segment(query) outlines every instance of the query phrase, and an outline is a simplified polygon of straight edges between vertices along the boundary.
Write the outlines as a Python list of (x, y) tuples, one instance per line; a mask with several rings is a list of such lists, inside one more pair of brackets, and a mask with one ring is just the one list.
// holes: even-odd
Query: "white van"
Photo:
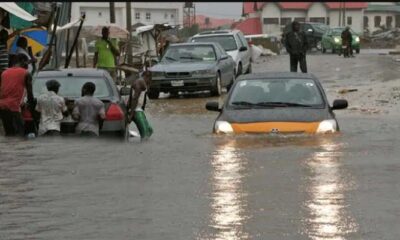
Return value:
[(237, 76), (238, 76), (244, 73), (251, 73), (252, 69), (251, 50), (249, 45), (243, 34), (240, 30), (217, 30), (215, 31), (209, 31), (203, 32), (193, 36), (189, 41), (192, 42), (216, 42), (220, 44), (231, 57), (232, 57), (236, 64), (235, 71)]

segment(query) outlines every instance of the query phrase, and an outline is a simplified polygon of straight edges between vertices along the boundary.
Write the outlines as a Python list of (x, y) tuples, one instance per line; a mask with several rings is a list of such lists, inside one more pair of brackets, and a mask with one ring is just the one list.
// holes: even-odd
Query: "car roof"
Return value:
[(240, 30), (235, 29), (233, 30), (221, 30), (205, 31), (197, 34), (192, 37), (201, 37), (210, 36), (227, 35), (232, 35), (236, 34), (240, 32)]
[(295, 78), (308, 79), (312, 79), (318, 82), (318, 80), (315, 75), (309, 73), (305, 73), (285, 72), (264, 72), (262, 73), (254, 73), (243, 75), (237, 78), (236, 81), (250, 80), (269, 79), (282, 79)]
[(38, 73), (37, 77), (64, 77), (71, 76), (90, 77), (103, 77), (104, 75), (105, 70), (92, 68), (70, 68), (66, 69), (60, 69), (44, 70)]
[(172, 47), (173, 46), (199, 46), (204, 45), (209, 46), (207, 45), (212, 45), (214, 46), (218, 44), (214, 42), (191, 42), (189, 43), (178, 43), (169, 45)]

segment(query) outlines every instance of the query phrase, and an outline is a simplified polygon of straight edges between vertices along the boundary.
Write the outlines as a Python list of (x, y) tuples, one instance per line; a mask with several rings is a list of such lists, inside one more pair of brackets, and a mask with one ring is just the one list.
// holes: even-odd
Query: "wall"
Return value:
[(264, 18), (278, 18), (280, 22), (281, 15), (281, 11), (279, 7), (275, 3), (271, 2), (265, 4), (262, 10), (261, 17), (262, 30), (263, 34), (276, 34), (280, 33), (280, 24), (264, 24)]
[(381, 21), (380, 25), (382, 25), (386, 26), (386, 17), (388, 16), (392, 16), (392, 27), (395, 27), (396, 14), (392, 13), (373, 12), (366, 12), (365, 11), (364, 16), (368, 17), (369, 21), (369, 25), (368, 29), (371, 33), (381, 28), (375, 27), (375, 23), (374, 18), (376, 16), (381, 16)]
[[(350, 16), (352, 17), (352, 23), (351, 27), (355, 32), (359, 33), (363, 33), (363, 10), (347, 10), (346, 13), (345, 25), (347, 26), (347, 17)], [(330, 22), (330, 27), (337, 27), (339, 23), (339, 11), (337, 10), (332, 10), (329, 12)]]
[(294, 19), (295, 18), (304, 18), (308, 17), (306, 15), (306, 11), (294, 10), (283, 10), (281, 13), (281, 18), (290, 18), (288, 17), (292, 18), (293, 21)]
[(326, 17), (328, 17), (328, 15), (326, 7), (324, 3), (318, 2), (314, 2), (310, 7), (307, 13), (307, 19), (321, 17), (325, 18), (325, 22), (326, 21)]

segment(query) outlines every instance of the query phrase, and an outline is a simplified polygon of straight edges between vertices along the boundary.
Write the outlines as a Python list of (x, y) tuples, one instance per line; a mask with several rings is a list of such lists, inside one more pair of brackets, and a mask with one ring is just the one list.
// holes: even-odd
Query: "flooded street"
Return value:
[[(336, 97), (349, 99), (349, 110), (336, 111), (342, 134), (330, 136), (299, 136), (271, 137), (258, 135), (216, 136), (212, 134), (212, 126), (217, 114), (205, 111), (205, 102), (218, 99), (206, 96), (150, 100), (148, 106), (148, 116), (155, 132), (149, 141), (124, 143), (106, 139), (90, 141), (71, 138), (23, 140), (0, 138), (0, 239), (108, 239), (178, 240), (307, 239), (398, 239), (400, 211), (400, 148), (400, 126), (396, 87), (400, 88), (399, 65), (387, 56), (366, 52), (353, 59), (344, 59), (334, 55), (312, 54), (308, 59), (309, 68), (321, 81), (331, 103)], [(288, 55), (265, 58), (254, 66), (254, 71), (285, 71), (289, 70)], [(341, 95), (336, 92), (342, 88), (358, 88), (357, 92)], [(381, 112), (362, 111), (363, 108), (381, 108)], [(375, 100), (386, 100), (385, 104)]]

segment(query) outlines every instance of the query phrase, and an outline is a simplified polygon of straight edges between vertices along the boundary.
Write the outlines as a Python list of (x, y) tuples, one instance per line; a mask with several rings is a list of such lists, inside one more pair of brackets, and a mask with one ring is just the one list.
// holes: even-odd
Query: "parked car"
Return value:
[(173, 44), (168, 47), (159, 64), (153, 66), (150, 70), (152, 73), (152, 82), (148, 94), (149, 98), (154, 99), (158, 98), (161, 91), (162, 92), (176, 94), (180, 91), (187, 91), (191, 92), (198, 91), (210, 90), (213, 96), (219, 96), (222, 92), (223, 87), (229, 88), (235, 80), (235, 74), (234, 72), (235, 64), (233, 60), (218, 43), (213, 43), (189, 43)]
[(220, 133), (224, 134), (235, 133), (279, 133), (286, 134), (290, 133), (295, 134), (304, 133), (308, 134), (321, 133), (333, 133), (339, 131), (339, 125), (332, 110), (345, 109), (348, 104), (346, 100), (334, 100), (332, 108), (329, 104), (323, 89), (318, 79), (313, 74), (295, 73), (261, 73), (259, 74), (251, 74), (240, 77), (236, 80), (222, 108), (220, 108), (218, 102), (210, 102), (205, 105), (207, 110), (220, 112), (214, 124), (214, 133)]
[[(329, 26), (325, 24), (317, 22), (299, 22), (300, 24), (300, 29), (305, 32), (307, 39), (308, 45), (310, 50), (315, 47), (318, 50), (322, 49), (321, 48), (321, 43), (322, 37), (325, 33), (325, 32), (329, 30)], [(286, 34), (292, 31), (292, 23), (291, 23), (287, 25), (286, 25), (283, 31), (282, 40), (283, 44), (284, 43)]]
[[(342, 45), (341, 33), (345, 30), (345, 27), (334, 27), (336, 28), (332, 28), (325, 33), (322, 38), (322, 52), (325, 53), (328, 49), (332, 51), (332, 54), (336, 52), (341, 51)], [(351, 29), (350, 30), (350, 31), (352, 35), (352, 49), (356, 51), (356, 53), (360, 53), (360, 36)]]
[(244, 73), (252, 73), (252, 68), (251, 49), (248, 43), (243, 34), (240, 30), (218, 30), (216, 31), (209, 31), (203, 32), (193, 36), (190, 40), (190, 42), (216, 42), (220, 44), (231, 57), (232, 57), (236, 64), (235, 71), (237, 76), (238, 76)]
[[(81, 96), (81, 90), (83, 85), (87, 82), (92, 82), (96, 85), (96, 89), (94, 96), (105, 102), (106, 118), (100, 130), (100, 135), (108, 134), (117, 135), (125, 138), (128, 132), (126, 104), (121, 97), (114, 82), (108, 72), (103, 70), (83, 68), (77, 69), (70, 68), (68, 69), (45, 71), (41, 71), (33, 80), (33, 93), (35, 98), (45, 91), (47, 91), (45, 83), (49, 80), (56, 79), (61, 85), (59, 91), (59, 95), (67, 99), (66, 103), (69, 108), (70, 112), (72, 112), (74, 101)], [(77, 122), (69, 118), (65, 118), (61, 123), (61, 134), (70, 134), (74, 133)], [(25, 124), (27, 126), (32, 126), (32, 120), (31, 115), (25, 107), (23, 113)]]

